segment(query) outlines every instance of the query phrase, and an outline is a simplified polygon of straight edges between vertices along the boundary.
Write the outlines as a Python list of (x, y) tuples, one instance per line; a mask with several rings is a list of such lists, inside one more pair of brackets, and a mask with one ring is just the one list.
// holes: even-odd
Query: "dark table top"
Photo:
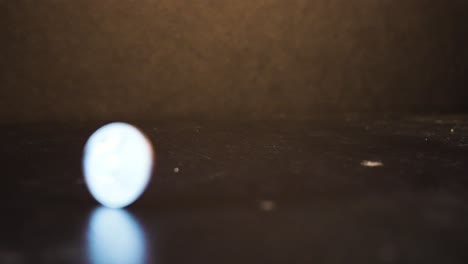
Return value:
[[(0, 263), (112, 263), (119, 260), (123, 263), (441, 263), (468, 263), (468, 116), (428, 116), (376, 119), (355, 117), (340, 119), (293, 121), (221, 122), (132, 122), (143, 130), (153, 142), (157, 155), (157, 165), (151, 182), (143, 196), (133, 204), (123, 210), (111, 210), (99, 206), (88, 192), (82, 178), (81, 162), (83, 146), (91, 133), (104, 124), (0, 125), (2, 171), (0, 188), (2, 201), (0, 233)], [(365, 160), (382, 162), (382, 166), (366, 167)]]

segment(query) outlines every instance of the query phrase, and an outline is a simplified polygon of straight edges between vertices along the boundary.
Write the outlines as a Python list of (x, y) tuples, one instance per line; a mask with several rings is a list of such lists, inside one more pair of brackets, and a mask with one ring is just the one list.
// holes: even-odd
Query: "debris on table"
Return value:
[(383, 163), (380, 161), (375, 161), (365, 160), (361, 162), (361, 165), (365, 167), (379, 167), (383, 166)]
[(275, 209), (276, 207), (276, 205), (274, 201), (270, 200), (263, 200), (259, 202), (259, 206), (262, 211), (271, 211)]

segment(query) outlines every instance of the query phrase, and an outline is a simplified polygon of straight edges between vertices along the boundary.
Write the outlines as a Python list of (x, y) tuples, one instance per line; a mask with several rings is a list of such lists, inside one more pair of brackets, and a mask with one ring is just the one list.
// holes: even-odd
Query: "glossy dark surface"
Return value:
[[(44, 125), (21, 125), (1, 126), (0, 133), (2, 165), (0, 247), (0, 263), (107, 263), (118, 259), (124, 262), (179, 263), (468, 263), (468, 116), (429, 116), (379, 120), (356, 117), (331, 121), (273, 121), (252, 123), (180, 122), (134, 122), (152, 139), (157, 155), (157, 166), (150, 186), (138, 201), (124, 210), (109, 210), (98, 206), (86, 190), (81, 173), (81, 154), (83, 146), (90, 134), (103, 124)], [(381, 161), (384, 166), (371, 168), (361, 165), (362, 160)]]

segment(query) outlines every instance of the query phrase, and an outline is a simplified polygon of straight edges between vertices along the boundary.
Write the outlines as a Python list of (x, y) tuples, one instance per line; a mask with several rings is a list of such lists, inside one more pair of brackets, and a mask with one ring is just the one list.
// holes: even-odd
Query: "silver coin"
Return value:
[(83, 158), (83, 167), (85, 182), (91, 194), (98, 202), (107, 207), (114, 208), (119, 208), (124, 207), (136, 201), (146, 188), (150, 180), (152, 172), (154, 155), (151, 143), (147, 138), (140, 130), (133, 126), (125, 123), (112, 123), (102, 127), (92, 134), (85, 146)]

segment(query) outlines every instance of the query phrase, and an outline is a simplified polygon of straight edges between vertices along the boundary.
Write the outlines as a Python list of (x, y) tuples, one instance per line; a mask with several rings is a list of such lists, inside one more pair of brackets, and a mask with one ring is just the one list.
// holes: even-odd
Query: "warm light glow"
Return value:
[(95, 264), (122, 263), (145, 263), (147, 259), (147, 252), (145, 236), (141, 226), (131, 214), (122, 209), (113, 209), (101, 207), (94, 210), (90, 216), (87, 233), (86, 242), (88, 261)]

